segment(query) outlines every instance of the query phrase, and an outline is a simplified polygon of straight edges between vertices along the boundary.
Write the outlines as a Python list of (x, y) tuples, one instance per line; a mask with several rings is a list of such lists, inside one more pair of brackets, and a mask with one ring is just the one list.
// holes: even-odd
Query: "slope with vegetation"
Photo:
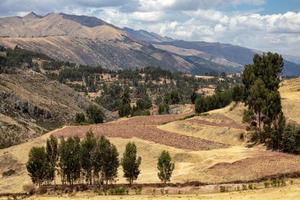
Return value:
[[(93, 103), (88, 99), (73, 89), (54, 80), (48, 78), (38, 70), (38, 63), (33, 61), (36, 57), (41, 58), (48, 58), (41, 55), (16, 48), (15, 50), (6, 49), (2, 49), (3, 56), (0, 57), (1, 64), (0, 65), (0, 118), (1, 123), (0, 134), (0, 148), (4, 148), (21, 142), (49, 131), (66, 124), (72, 123), (76, 113), (84, 112)], [(108, 112), (102, 108), (102, 110), (106, 115)]]
[[(13, 176), (6, 176), (1, 178), (1, 191), (22, 191), (22, 184), (29, 184), (31, 181), (25, 169), (25, 165), (29, 151), (34, 146), (41, 146), (45, 145), (47, 139), (51, 134), (57, 136), (78, 136), (83, 137), (87, 131), (92, 130), (96, 136), (106, 135), (120, 152), (124, 152), (126, 144), (130, 141), (134, 141), (138, 150), (138, 155), (142, 157), (142, 161), (140, 167), (140, 175), (138, 176), (137, 183), (156, 183), (160, 181), (157, 176), (157, 172), (156, 165), (157, 157), (161, 151), (165, 150), (169, 151), (175, 163), (175, 167), (172, 178), (172, 182), (177, 182), (198, 181), (208, 183), (235, 182), (242, 182), (254, 180), (266, 179), (283, 175), (288, 176), (294, 176), (299, 170), (299, 156), (269, 151), (261, 146), (249, 148), (246, 147), (247, 134), (244, 138), (240, 138), (239, 133), (246, 131), (242, 122), (243, 108), (240, 104), (235, 107), (229, 106), (225, 108), (211, 111), (202, 116), (197, 116), (183, 120), (183, 116), (172, 117), (164, 116), (155, 116), (135, 117), (130, 119), (107, 123), (102, 125), (67, 127), (50, 133), (26, 143), (5, 149), (0, 151), (2, 160), (10, 163), (10, 165), (2, 165), (1, 173), (13, 168), (16, 172)], [(191, 151), (190, 148), (196, 140), (201, 141), (211, 141), (208, 143), (203, 143), (204, 146), (196, 151)], [(123, 173), (120, 168), (118, 175), (118, 183), (124, 183)], [(169, 123), (162, 125), (167, 122), (183, 124), (170, 130)], [(191, 140), (185, 144), (184, 140), (179, 136), (184, 134), (188, 135)], [(220, 144), (224, 145), (212, 148), (208, 148), (213, 144)], [(157, 127), (165, 126), (164, 131), (160, 131)], [(211, 130), (210, 132), (215, 134), (205, 134), (206, 129)], [(234, 132), (236, 128), (240, 128), (239, 132)], [(152, 120), (153, 126), (147, 123)], [(197, 122), (191, 125), (191, 120)], [(133, 135), (137, 130), (141, 131)], [(132, 128), (137, 125), (137, 129)], [(221, 129), (227, 130), (225, 133)], [(144, 137), (140, 133), (145, 133)], [(198, 133), (196, 127), (200, 130)], [(174, 142), (172, 145), (170, 141)]]
[[(265, 144), (272, 140), (273, 133), (283, 130), (277, 139), (288, 133), (292, 138), (297, 139), (297, 129), (289, 130), (289, 126), (279, 126), (278, 120), (267, 120), (273, 117), (274, 109), (277, 114), (281, 112), (279, 88), (279, 75), (282, 65), (282, 60), (280, 56), (271, 54), (256, 57), (254, 64), (247, 66), (243, 78), (243, 85), (238, 77), (222, 75), (211, 79), (203, 79), (180, 73), (172, 73), (159, 69), (148, 68), (137, 70), (128, 70), (117, 72), (69, 63), (61, 63), (48, 58), (34, 55), (31, 59), (24, 61), (23, 50), (17, 48), (9, 51), (17, 53), (23, 66), (9, 64), (10, 56), (15, 54), (7, 54), (7, 49), (3, 48), (4, 55), (1, 60), (1, 76), (17, 76), (17, 72), (34, 74), (38, 77), (42, 77), (43, 83), (54, 83), (75, 93), (88, 102), (92, 102), (85, 97), (93, 99), (100, 104), (106, 102), (112, 103), (109, 109), (113, 111), (118, 111), (120, 116), (134, 116), (136, 111), (146, 111), (155, 104), (160, 107), (165, 106), (162, 110), (166, 111), (169, 105), (181, 103), (195, 103), (197, 115), (189, 108), (183, 110), (189, 111), (181, 114), (165, 115), (136, 116), (102, 124), (74, 126), (67, 126), (31, 140), (25, 143), (0, 150), (0, 191), (21, 191), (29, 187), (32, 180), (38, 184), (54, 182), (59, 184), (67, 182), (71, 185), (84, 182), (90, 184), (92, 171), (97, 172), (94, 177), (99, 178), (99, 182), (116, 180), (120, 183), (132, 182), (135, 178), (137, 183), (155, 183), (169, 180), (172, 173), (172, 182), (205, 184), (239, 183), (244, 184), (257, 181), (286, 177), (299, 177), (300, 156), (267, 150), (264, 145), (256, 145), (249, 148), (247, 143), (255, 133), (259, 133), (259, 139), (267, 133), (265, 139), (258, 142)], [(87, 109), (82, 109), (75, 100), (72, 116), (79, 123), (102, 122), (101, 113), (101, 108), (95, 104)], [(248, 115), (243, 116), (245, 107), (241, 104), (231, 101), (247, 101), (259, 97), (261, 101), (250, 101), (245, 104), (255, 103), (248, 108), (259, 108), (253, 111), (258, 115), (261, 110), (260, 118), (250, 117), (252, 129), (248, 129), (243, 121)], [(215, 94), (208, 96), (202, 95), (199, 90), (212, 85), (215, 87)], [(47, 99), (61, 97), (57, 96), (44, 98), (41, 93), (37, 92), (40, 103), (30, 100), (40, 107), (44, 106)], [(109, 97), (105, 91), (115, 87), (115, 97), (120, 100), (117, 104)], [(270, 71), (269, 76), (263, 72), (253, 69), (263, 63), (269, 63), (264, 67)], [(128, 165), (125, 161), (126, 157), (130, 157), (133, 161), (128, 163), (139, 166), (128, 174)], [(123, 154), (122, 166), (127, 169), (123, 171), (118, 167), (119, 163), (117, 149), (121, 152), (128, 152)], [(63, 170), (60, 174), (62, 179), (54, 178), (53, 168), (59, 168)], [(37, 179), (30, 179), (26, 170), (26, 162), (29, 173), (42, 177), (42, 183)], [(126, 147), (129, 141), (135, 143), (138, 155), (143, 159), (136, 158), (135, 147)], [(57, 137), (69, 138), (60, 142), (60, 148), (55, 147)], [(294, 81), (285, 81), (283, 87), (293, 88)], [(161, 164), (157, 166), (158, 155), (164, 150), (168, 150), (161, 155)], [(108, 150), (104, 155), (102, 151), (97, 152), (97, 145)], [(262, 120), (265, 129), (260, 129), (256, 120)], [(290, 149), (274, 148), (286, 152), (299, 153)], [(286, 112), (287, 116), (291, 122), (295, 115)], [(288, 96), (294, 95), (299, 91), (291, 89)], [(102, 160), (108, 156), (109, 163), (104, 165)], [(16, 117), (6, 113), (6, 120)], [(28, 90), (26, 84), (22, 84), (22, 91)], [(14, 88), (8, 84), (4, 83), (3, 88)], [(60, 157), (52, 156), (59, 149)], [(271, 60), (272, 62), (258, 62), (262, 59)], [(94, 135), (89, 134), (84, 137), (88, 131), (93, 131)], [(92, 160), (95, 155), (98, 159), (99, 163)], [(31, 161), (42, 165), (38, 168)], [(68, 107), (59, 107), (59, 109), (68, 110)], [(252, 79), (247, 79), (248, 71)], [(133, 157), (129, 156), (129, 151), (133, 152)], [(75, 88), (80, 94), (66, 85)], [(258, 79), (261, 74), (264, 81)], [(47, 144), (46, 149), (39, 148)], [(38, 87), (43, 89), (49, 85)], [(44, 170), (52, 173), (44, 174)], [(156, 170), (160, 170), (159, 177)], [(64, 103), (59, 100), (60, 106)], [(241, 84), (232, 88), (237, 83)], [(266, 89), (265, 85), (271, 86)], [(296, 151), (299, 146), (295, 145)], [(258, 106), (254, 104), (260, 102)], [(15, 113), (20, 114), (20, 110)], [(106, 167), (111, 165), (116, 167)], [(28, 154), (30, 158), (28, 163)]]

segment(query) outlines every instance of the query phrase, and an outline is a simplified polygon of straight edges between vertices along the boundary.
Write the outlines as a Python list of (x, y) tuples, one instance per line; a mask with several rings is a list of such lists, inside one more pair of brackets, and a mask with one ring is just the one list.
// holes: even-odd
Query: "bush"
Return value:
[(123, 187), (115, 187), (117, 188), (113, 188), (108, 191), (108, 194), (111, 195), (128, 195), (129, 191), (127, 188)]
[(81, 124), (85, 122), (86, 121), (84, 113), (76, 113), (75, 120), (76, 123)]
[(137, 108), (137, 109), (142, 110), (150, 109), (152, 107), (152, 103), (150, 98), (147, 96), (145, 98), (137, 100), (136, 104)]
[(121, 104), (119, 108), (119, 111), (118, 112), (120, 117), (126, 117), (130, 115), (132, 110), (131, 111), (131, 107), (129, 103), (125, 103), (127, 104)]
[(165, 96), (164, 100), (166, 104), (172, 104), (170, 105), (175, 104), (179, 104), (181, 100), (181, 98), (180, 93), (177, 91), (174, 90), (172, 91)]
[(131, 116), (149, 116), (150, 115), (150, 111), (148, 110), (142, 110), (136, 109), (136, 108), (135, 106), (132, 110)]
[(168, 104), (160, 104), (158, 109), (158, 113), (161, 114), (169, 114), (169, 109), (170, 109)]
[(103, 114), (99, 107), (95, 105), (90, 105), (87, 109), (86, 111), (87, 115), (88, 118), (91, 123), (95, 123), (95, 124), (99, 123), (103, 123)]
[(227, 186), (220, 186), (220, 192), (227, 192), (229, 190), (225, 187)]
[(134, 190), (136, 195), (141, 195), (142, 193), (142, 187), (141, 186), (139, 187), (135, 187)]
[(246, 109), (248, 110), (244, 110), (243, 115), (243, 122), (246, 123), (251, 123), (252, 119), (253, 119), (254, 115), (253, 111)]
[(285, 152), (289, 153), (300, 154), (300, 127), (298, 126), (289, 124), (285, 129), (282, 138), (282, 151)]
[(248, 187), (251, 191), (252, 190), (254, 189), (254, 185), (253, 184), (249, 184)]
[(270, 186), (270, 182), (269, 181), (265, 181), (264, 183), (264, 187), (267, 188)]
[(10, 169), (8, 170), (3, 172), (2, 175), (4, 177), (11, 176), (17, 173), (16, 172), (16, 171), (12, 169)]
[(244, 141), (245, 137), (244, 133), (240, 133), (239, 138), (241, 141)]

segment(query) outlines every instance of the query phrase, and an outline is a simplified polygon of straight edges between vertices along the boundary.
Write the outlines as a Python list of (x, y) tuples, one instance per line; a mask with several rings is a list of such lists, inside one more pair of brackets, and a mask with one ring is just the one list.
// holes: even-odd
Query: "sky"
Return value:
[(72, 14), (95, 16), (115, 25), (121, 27), (129, 27), (135, 29), (142, 29), (177, 39), (196, 41), (218, 42), (234, 44), (259, 50), (277, 52), (282, 54), (295, 56), (300, 58), (300, 0), (0, 0), (0, 16), (12, 16), (17, 15), (21, 16), (31, 11), (42, 15), (52, 12), (61, 12)]

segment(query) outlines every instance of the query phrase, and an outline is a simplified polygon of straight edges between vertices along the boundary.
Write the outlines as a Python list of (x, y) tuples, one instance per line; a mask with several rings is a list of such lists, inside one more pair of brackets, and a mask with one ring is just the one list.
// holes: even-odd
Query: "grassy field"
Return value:
[[(264, 146), (247, 147), (245, 140), (240, 140), (240, 134), (245, 132), (245, 126), (242, 122), (243, 105), (239, 104), (229, 106), (225, 108), (212, 111), (207, 114), (183, 120), (189, 113), (179, 115), (137, 117), (128, 119), (123, 119), (113, 122), (100, 125), (74, 127), (65, 127), (46, 134), (22, 144), (0, 150), (0, 192), (19, 192), (23, 190), (23, 185), (32, 183), (25, 169), (29, 151), (31, 147), (44, 145), (47, 138), (52, 134), (58, 136), (70, 136), (74, 135), (83, 136), (90, 128), (97, 136), (106, 135), (117, 147), (121, 158), (127, 142), (134, 141), (138, 149), (138, 154), (142, 156), (141, 174), (136, 182), (141, 183), (158, 183), (156, 164), (159, 153), (163, 150), (168, 150), (173, 158), (176, 166), (172, 179), (173, 183), (177, 182), (198, 181), (212, 183), (255, 180), (267, 176), (273, 176), (280, 173), (289, 173), (300, 172), (300, 156), (290, 155), (266, 150)], [(296, 195), (300, 196), (299, 185), (276, 189), (272, 189), (221, 194), (204, 194), (184, 196), (185, 199), (240, 199), (283, 199), (284, 195), (288, 195), (286, 199), (293, 199)], [(287, 106), (294, 105), (300, 107), (300, 91), (298, 87), (300, 79), (284, 81), (282, 94), (285, 112), (290, 121), (299, 121), (300, 109), (286, 109)], [(13, 168), (17, 174), (3, 178), (2, 173)], [(183, 196), (159, 196), (159, 199), (170, 199), (183, 198)], [(121, 169), (119, 169), (118, 183), (125, 183)], [(153, 199), (153, 196), (135, 196), (130, 199)], [(73, 198), (83, 199), (85, 194), (81, 194)], [(108, 197), (112, 199), (128, 199), (125, 197)], [(89, 196), (89, 198), (101, 198), (97, 196)], [(42, 199), (47, 197), (36, 197)]]
[(283, 109), (285, 114), (288, 118), (290, 120), (298, 123), (299, 125), (300, 123), (300, 78), (295, 78), (297, 79), (291, 79), (283, 81), (282, 85), (281, 83), (280, 91), (282, 98)]

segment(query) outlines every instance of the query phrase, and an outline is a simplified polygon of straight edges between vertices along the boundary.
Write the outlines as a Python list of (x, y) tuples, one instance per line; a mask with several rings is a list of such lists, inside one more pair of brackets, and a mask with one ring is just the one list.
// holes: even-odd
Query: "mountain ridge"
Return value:
[[(40, 16), (32, 12), (23, 17), (12, 17), (0, 18), (0, 44), (6, 46), (11, 47), (18, 46), (26, 49), (43, 53), (55, 59), (96, 66), (100, 65), (106, 68), (114, 70), (133, 68), (141, 68), (149, 66), (154, 66), (173, 71), (179, 71), (187, 73), (200, 74), (212, 72), (219, 72), (235, 73), (240, 72), (245, 64), (252, 63), (252, 57), (258, 51), (242, 47), (229, 44), (217, 43), (211, 43), (200, 41), (189, 41), (177, 40), (142, 30), (135, 30), (128, 28), (120, 28), (106, 22), (96, 17), (72, 15), (63, 13), (50, 13), (44, 16)], [(300, 65), (287, 61), (285, 69), (285, 75), (300, 75)]]

